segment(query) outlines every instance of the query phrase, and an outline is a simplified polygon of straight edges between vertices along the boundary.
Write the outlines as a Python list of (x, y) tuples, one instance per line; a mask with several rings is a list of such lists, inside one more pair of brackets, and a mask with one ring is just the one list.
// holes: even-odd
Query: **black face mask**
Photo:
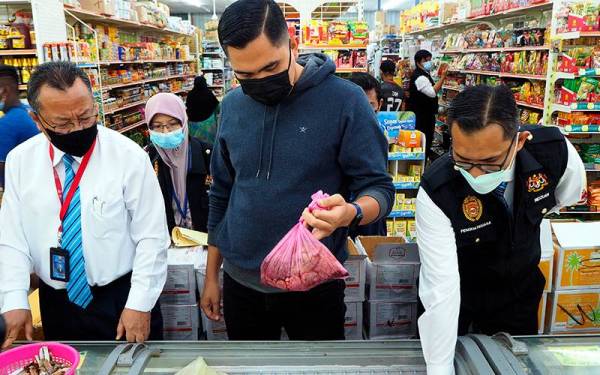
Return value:
[(50, 142), (57, 148), (67, 154), (78, 157), (82, 157), (90, 148), (96, 138), (98, 131), (96, 124), (91, 127), (65, 134), (60, 134), (46, 128), (46, 131), (50, 139)]
[(289, 95), (293, 87), (290, 82), (289, 75), (289, 71), (291, 64), (291, 48), (290, 51), (290, 57), (287, 69), (279, 73), (258, 79), (238, 79), (244, 93), (259, 102), (269, 106), (273, 106), (277, 104), (282, 100)]

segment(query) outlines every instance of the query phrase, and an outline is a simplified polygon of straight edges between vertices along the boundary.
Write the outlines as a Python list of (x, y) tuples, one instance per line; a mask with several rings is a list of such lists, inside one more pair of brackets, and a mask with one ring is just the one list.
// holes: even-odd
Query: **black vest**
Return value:
[[(192, 166), (188, 173), (186, 186), (187, 190), (189, 208), (191, 213), (193, 229), (202, 232), (207, 232), (208, 212), (208, 193), (211, 181), (210, 174), (210, 162), (212, 147), (208, 144), (202, 142), (194, 137), (190, 137), (190, 148), (192, 155)], [(176, 225), (173, 207), (173, 185), (170, 172), (170, 168), (165, 164), (158, 154), (153, 144), (148, 150), (153, 166), (157, 175), (162, 192), (166, 211), (169, 234)]]
[[(506, 209), (503, 203), (492, 193), (481, 195), (475, 192), (460, 173), (455, 170), (449, 154), (442, 156), (427, 169), (420, 184), (434, 202), (450, 220), (454, 229), (457, 248), (463, 305), (478, 305), (485, 304), (486, 308), (499, 307), (526, 295), (541, 293), (544, 283), (543, 277), (537, 268), (540, 260), (540, 223), (543, 218), (556, 204), (555, 189), (566, 168), (568, 153), (564, 137), (557, 128), (523, 127), (532, 133), (533, 139), (526, 142), (524, 148), (517, 153), (515, 172), (513, 210), (512, 216)], [(491, 297), (484, 301), (479, 300), (486, 294)]]
[(438, 113), (438, 97), (431, 98), (417, 90), (415, 82), (419, 77), (424, 76), (434, 85), (435, 84), (429, 73), (417, 67), (411, 77), (409, 85), (409, 97), (407, 100), (407, 110), (416, 113), (424, 113), (433, 115)]

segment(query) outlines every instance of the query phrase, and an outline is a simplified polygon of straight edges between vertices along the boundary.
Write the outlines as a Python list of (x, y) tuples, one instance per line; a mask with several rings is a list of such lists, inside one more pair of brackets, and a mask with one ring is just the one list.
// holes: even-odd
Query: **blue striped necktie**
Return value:
[[(62, 248), (69, 253), (70, 278), (67, 284), (67, 291), (68, 297), (71, 302), (84, 309), (89, 305), (92, 300), (92, 294), (91, 289), (88, 283), (85, 268), (85, 262), (83, 252), (81, 226), (81, 218), (80, 189), (77, 187), (64, 218), (63, 225)], [(72, 156), (65, 154), (63, 160), (65, 167), (65, 187), (63, 193), (63, 202), (66, 197), (72, 185), (75, 175), (72, 164), (74, 160)]]
[(501, 201), (506, 209), (509, 210), (509, 207), (504, 195), (505, 192), (508, 184), (507, 182), (502, 182), (493, 192), (496, 197)]

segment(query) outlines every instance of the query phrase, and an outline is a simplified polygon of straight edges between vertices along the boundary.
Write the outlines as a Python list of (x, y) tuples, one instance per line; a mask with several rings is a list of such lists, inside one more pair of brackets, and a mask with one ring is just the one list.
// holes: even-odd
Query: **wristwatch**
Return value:
[(355, 232), (356, 230), (363, 218), (363, 213), (361, 207), (357, 203), (351, 202), (350, 204), (356, 208), (357, 213), (353, 220), (352, 221), (349, 226), (349, 231), (351, 232)]

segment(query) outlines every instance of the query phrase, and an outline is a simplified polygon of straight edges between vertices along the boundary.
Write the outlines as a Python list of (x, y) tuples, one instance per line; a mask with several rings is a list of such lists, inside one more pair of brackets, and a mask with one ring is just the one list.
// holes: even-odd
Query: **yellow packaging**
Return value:
[(544, 289), (544, 292), (551, 292), (552, 280), (553, 258), (554, 257), (550, 257), (548, 258), (542, 258), (539, 264), (539, 268), (542, 272), (545, 278), (546, 282)]
[(422, 173), (422, 169), (421, 165), (414, 165), (414, 164), (409, 166), (409, 175), (414, 177), (418, 176), (420, 177)]
[(414, 148), (413, 148), (412, 152), (417, 153), (422, 153), (424, 152), (422, 147), (416, 147)]
[(600, 249), (572, 249), (558, 248), (555, 254), (554, 267), (555, 289), (560, 290), (595, 288), (600, 288)]
[(549, 321), (549, 333), (600, 332), (600, 289), (588, 289), (582, 290), (556, 291), (550, 294), (549, 312), (551, 315)]
[(394, 221), (393, 219), (389, 219), (385, 221), (387, 232), (388, 236), (391, 236), (394, 232)]
[(414, 220), (408, 220), (407, 222), (407, 226), (406, 235), (408, 239), (415, 240), (416, 238), (417, 233), (416, 232), (416, 221)]
[(406, 235), (407, 222), (404, 220), (399, 220), (395, 222), (395, 228), (394, 226), (395, 231), (394, 235), (398, 237), (403, 237), (403, 239)]

